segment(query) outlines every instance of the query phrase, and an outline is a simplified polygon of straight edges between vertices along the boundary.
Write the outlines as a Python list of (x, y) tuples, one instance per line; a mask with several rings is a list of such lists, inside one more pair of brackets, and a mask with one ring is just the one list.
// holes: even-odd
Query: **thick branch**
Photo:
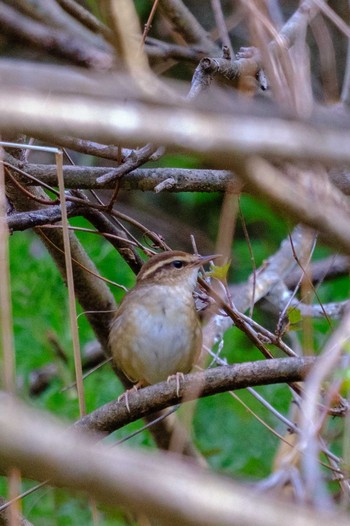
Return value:
[[(171, 192), (224, 192), (229, 182), (233, 193), (239, 193), (243, 188), (243, 182), (233, 172), (226, 170), (192, 169), (176, 168), (144, 168), (142, 169), (135, 169), (124, 175), (120, 180), (120, 187), (127, 190), (156, 191), (158, 186), (169, 180), (173, 182), (165, 189)], [(95, 189), (99, 188), (110, 189), (115, 189), (115, 181), (100, 184), (97, 179), (111, 170), (101, 167), (79, 166), (64, 166), (65, 188), (88, 189)], [(55, 165), (49, 165), (25, 164), (21, 163), (21, 169), (45, 183), (57, 187), (57, 173)], [(347, 170), (333, 168), (329, 173), (329, 177), (332, 183), (346, 195), (350, 195), (350, 174)], [(106, 147), (106, 155), (97, 149), (91, 154), (101, 157), (112, 158), (112, 149), (116, 160), (117, 147)], [(9, 156), (4, 156), (9, 162), (19, 167), (18, 163)], [(29, 180), (25, 184), (35, 184)], [(102, 150), (104, 145), (99, 145)]]
[[(242, 181), (232, 172), (225, 170), (166, 168), (149, 168), (145, 169), (136, 169), (122, 176), (119, 182), (119, 187), (128, 190), (155, 191), (166, 190), (170, 192), (225, 192), (229, 183), (230, 190), (237, 194), (246, 189)], [(110, 169), (100, 167), (80, 166), (73, 166), (69, 165), (63, 167), (65, 184), (66, 189), (96, 189), (100, 188), (115, 189), (115, 182), (109, 180), (101, 184), (97, 180), (102, 176), (111, 173)], [(57, 186), (57, 171), (55, 165), (31, 164), (20, 163), (9, 154), (5, 154), (5, 159), (12, 167), (17, 167), (26, 173), (34, 177), (39, 181), (52, 186)], [(342, 170), (336, 171), (335, 169), (330, 172), (330, 179), (337, 188), (347, 195), (350, 194), (350, 181), (346, 184), (343, 177), (337, 178), (334, 174), (339, 173), (345, 174)], [(29, 185), (36, 185), (37, 181), (22, 177), (22, 183)]]
[[(202, 170), (174, 168), (148, 168), (144, 169), (136, 169), (120, 178), (120, 188), (127, 190), (156, 191), (157, 186), (170, 179), (173, 183), (166, 189), (171, 192), (225, 192), (228, 183), (232, 184), (233, 191), (239, 193), (242, 187), (242, 183), (232, 172), (225, 170), (212, 170), (206, 169)], [(98, 188), (115, 189), (115, 182), (111, 181), (102, 184), (97, 182), (98, 178), (110, 172), (111, 169), (99, 167), (73, 166), (64, 166), (63, 170), (66, 189), (94, 189)], [(57, 171), (55, 165), (41, 165), (21, 164), (22, 170), (43, 182), (52, 186), (57, 186)], [(38, 184), (28, 179), (25, 183), (29, 185)]]

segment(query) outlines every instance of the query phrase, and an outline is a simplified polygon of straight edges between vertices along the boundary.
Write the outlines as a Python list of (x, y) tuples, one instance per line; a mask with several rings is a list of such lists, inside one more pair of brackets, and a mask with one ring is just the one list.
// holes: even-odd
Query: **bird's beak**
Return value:
[(199, 261), (201, 265), (203, 265), (209, 262), (218, 258), (222, 257), (222, 255), (220, 254), (215, 254), (213, 255), (205, 256), (201, 256)]

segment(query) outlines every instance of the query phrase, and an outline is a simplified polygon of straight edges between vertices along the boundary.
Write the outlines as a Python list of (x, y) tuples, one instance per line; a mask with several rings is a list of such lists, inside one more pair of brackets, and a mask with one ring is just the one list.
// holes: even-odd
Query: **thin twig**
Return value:
[(63, 153), (61, 152), (56, 154), (57, 172), (62, 213), (62, 230), (64, 246), (64, 250), (66, 269), (69, 304), (69, 310), (71, 333), (76, 377), (80, 416), (85, 415), (86, 411), (82, 371), (82, 367), (77, 319), (76, 302), (75, 298), (74, 283), (70, 242), (68, 231), (68, 221), (66, 205), (66, 200), (63, 175)]

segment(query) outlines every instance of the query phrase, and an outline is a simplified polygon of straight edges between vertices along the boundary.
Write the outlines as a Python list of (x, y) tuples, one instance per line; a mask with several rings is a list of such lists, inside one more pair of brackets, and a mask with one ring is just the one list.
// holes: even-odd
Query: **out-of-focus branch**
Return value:
[(112, 37), (111, 41), (115, 48), (118, 56), (122, 59), (123, 64), (136, 84), (142, 92), (157, 98), (158, 95), (163, 95), (175, 100), (177, 97), (175, 93), (153, 73), (149, 66), (148, 61), (141, 42), (141, 37), (140, 26), (133, 0), (119, 0), (117, 4), (114, 0), (104, 0), (102, 4), (106, 10), (107, 16), (112, 32)]
[(173, 58), (171, 59), (184, 60), (189, 61), (197, 63), (201, 59), (205, 53), (199, 48), (195, 46), (187, 47), (162, 41), (151, 37), (147, 37), (146, 40), (145, 51), (149, 57), (162, 59)]
[(325, 318), (325, 314), (329, 318), (334, 320), (337, 319), (341, 319), (349, 306), (350, 302), (348, 301), (328, 303), (323, 303), (322, 305), (316, 304), (310, 305), (298, 302), (297, 299), (291, 303), (291, 307), (295, 306), (295, 308), (299, 310), (302, 316), (308, 316), (318, 318)]
[(234, 53), (224, 15), (223, 10), (221, 3), (221, 0), (211, 0), (211, 5), (213, 12), (218, 33), (223, 46), (225, 46), (228, 51), (232, 60), (235, 56)]
[(341, 95), (341, 101), (348, 106), (349, 106), (350, 102), (350, 39), (348, 39), (347, 49), (346, 56), (346, 64), (345, 71), (342, 88)]
[(102, 38), (94, 34), (75, 19), (66, 11), (62, 8), (56, 0), (37, 0), (34, 2), (23, 0), (12, 0), (11, 2), (5, 1), (6, 4), (11, 4), (13, 8), (17, 8), (19, 17), (23, 14), (46, 25), (54, 28), (63, 30), (64, 32), (76, 37), (78, 36), (81, 41), (93, 46), (96, 46), (108, 52), (108, 46), (105, 45)]
[(346, 195), (350, 195), (350, 171), (348, 167), (333, 167), (329, 172), (329, 177), (333, 184)]
[(89, 11), (77, 2), (74, 0), (57, 0), (64, 10), (71, 15), (82, 24), (95, 33), (99, 33), (105, 37), (107, 41), (112, 41), (112, 33), (110, 29), (105, 25)]
[[(30, 61), (0, 59), (0, 89), (8, 88), (12, 90), (17, 87), (41, 93), (47, 100), (52, 93), (59, 93), (72, 96), (84, 95), (93, 99), (98, 95), (99, 99), (107, 97), (108, 101), (118, 98), (132, 100), (136, 99), (150, 100), (151, 96), (147, 98), (135, 84), (131, 77), (124, 72), (115, 73), (102, 71), (92, 71), (78, 67), (36, 63), (34, 72), (33, 65)], [(52, 133), (54, 138), (58, 133)], [(68, 134), (62, 134), (64, 138)], [(159, 103), (164, 100), (160, 98)]]
[[(210, 84), (213, 76), (220, 76), (228, 81), (235, 87), (247, 93), (255, 93), (259, 84), (256, 79), (263, 66), (267, 67), (271, 76), (270, 80), (274, 85), (274, 78), (276, 74), (275, 68), (272, 64), (273, 55), (279, 56), (283, 65), (285, 61), (282, 57), (295, 42), (297, 37), (300, 33), (301, 28), (306, 28), (308, 23), (314, 18), (319, 9), (316, 5), (312, 4), (309, 0), (305, 0), (288, 20), (279, 33), (275, 32), (274, 38), (270, 42), (267, 47), (263, 41), (259, 41), (263, 47), (262, 51), (253, 47), (243, 48), (238, 52), (236, 60), (228, 60), (220, 58), (205, 57), (201, 60), (196, 69), (192, 80), (192, 84), (189, 99), (194, 98)], [(247, 14), (251, 17), (253, 22), (255, 23), (258, 10), (252, 3), (244, 6), (247, 10)], [(217, 52), (214, 57), (219, 54)]]
[[(316, 15), (319, 11), (319, 7), (313, 2), (309, 0), (305, 0), (300, 3), (298, 8), (288, 20), (279, 33), (279, 37), (283, 42), (286, 47), (289, 48), (294, 44), (297, 37), (300, 31), (300, 28), (309, 23)], [(270, 43), (271, 52), (276, 45), (276, 41)]]
[[(234, 118), (234, 112), (218, 113), (196, 110), (186, 107), (156, 107), (142, 103), (125, 106), (124, 102), (110, 102), (77, 96), (69, 98), (52, 94), (48, 100), (44, 94), (4, 88), (1, 93), (0, 106), (0, 127), (11, 132), (25, 133), (29, 135), (61, 133), (98, 141), (105, 144), (121, 141), (134, 145), (150, 142), (200, 154), (216, 164), (239, 164), (244, 156), (261, 155), (297, 160), (315, 160), (326, 163), (350, 162), (350, 151), (348, 147), (350, 139), (350, 132), (342, 124), (343, 118), (330, 114), (314, 121), (305, 122), (289, 120), (281, 118), (257, 117), (249, 115), (240, 115), (240, 119)], [(337, 122), (342, 126), (336, 127)]]
[[(254, 493), (226, 479), (216, 476), (162, 453), (145, 454), (124, 448), (111, 450), (108, 446), (96, 445), (91, 438), (75, 431), (65, 429), (33, 410), (27, 408), (2, 394), (0, 408), (0, 465), (4, 468), (16, 465), (26, 477), (41, 480), (51, 479), (49, 483), (84, 491), (102, 502), (112, 506), (121, 506), (135, 513), (142, 513), (166, 524), (186, 526), (205, 526), (243, 524), (247, 526), (276, 526), (285, 522), (296, 523), (300, 526), (327, 526), (332, 523), (342, 526), (349, 524), (347, 518), (335, 513), (319, 513)], [(179, 506), (179, 502), (186, 502), (186, 506)]]
[[(318, 404), (325, 381), (338, 371), (338, 377), (333, 385), (338, 385), (341, 378), (339, 371), (341, 357), (349, 341), (350, 327), (350, 309), (348, 308), (343, 317), (341, 324), (331, 335), (317, 363), (311, 373), (306, 383), (300, 415), (300, 437), (299, 446), (303, 454), (302, 461), (303, 473), (305, 480), (306, 499), (316, 505), (318, 509), (330, 509), (333, 504), (322, 475), (319, 463), (320, 441), (320, 433), (324, 420), (324, 416)], [(343, 370), (347, 370), (349, 366), (349, 359), (346, 355)], [(327, 401), (330, 405), (333, 393), (332, 386)]]
[[(295, 256), (301, 261), (308, 257), (313, 243), (309, 235), (310, 230), (299, 224), (293, 231), (290, 237), (285, 239), (277, 252), (269, 257), (256, 272), (255, 301), (262, 299), (269, 291), (273, 287), (286, 278), (291, 272), (295, 270), (298, 266)], [(233, 300), (238, 310), (243, 312), (249, 308), (252, 294), (253, 280), (251, 275), (248, 281), (249, 285), (239, 289), (233, 297)]]
[(282, 318), (288, 315), (288, 308), (299, 312), (302, 317), (307, 317), (328, 319), (328, 321), (342, 318), (350, 302), (347, 300), (337, 302), (308, 304), (304, 303), (298, 299), (291, 297), (291, 293), (287, 290), (286, 286), (281, 283), (279, 286), (274, 288), (272, 292), (267, 295), (267, 301), (262, 307), (268, 312), (273, 312), (280, 320), (278, 326), (282, 322)]
[(305, 171), (295, 172), (293, 177), (289, 177), (283, 174), (267, 162), (257, 158), (252, 158), (247, 161), (247, 170), (246, 174), (249, 184), (253, 185), (270, 203), (280, 211), (284, 211), (297, 220), (301, 220), (327, 236), (327, 242), (337, 250), (342, 250), (350, 254), (350, 235), (348, 227), (350, 219), (350, 208), (343, 195), (333, 186), (328, 183), (323, 177), (320, 185), (320, 174)]
[[(340, 129), (279, 119), (251, 118), (232, 119), (222, 114), (217, 115), (196, 110), (178, 108), (176, 112), (162, 108), (150, 108), (146, 105), (132, 105), (126, 111), (125, 104), (88, 101), (83, 98), (66, 99), (56, 95), (45, 101), (37, 94), (26, 92), (15, 93), (4, 90), (0, 99), (0, 126), (9, 131), (27, 132), (30, 136), (35, 131), (66, 131), (89, 138), (93, 136), (105, 143), (117, 138), (134, 142), (148, 138), (155, 139), (154, 143), (162, 143), (201, 154), (214, 163), (237, 168), (243, 180), (247, 180), (252, 191), (264, 196), (298, 220), (305, 222), (328, 235), (328, 242), (345, 251), (350, 251), (350, 239), (348, 229), (343, 227), (349, 222), (347, 206), (342, 196), (334, 187), (314, 184), (312, 194), (305, 192), (305, 186), (311, 179), (300, 178), (297, 169), (293, 177), (284, 176), (261, 160), (250, 158), (247, 162), (247, 169), (242, 172), (242, 159), (257, 154), (304, 159), (336, 162), (347, 160), (350, 164), (350, 132)], [(263, 169), (266, 176), (260, 177)], [(270, 134), (265, 134), (268, 126)]]
[[(312, 262), (308, 270), (309, 276), (313, 283), (316, 284), (327, 280), (336, 278), (340, 276), (344, 276), (349, 274), (350, 266), (350, 259), (346, 256), (335, 255), (319, 261)], [(302, 275), (303, 271), (299, 268), (287, 275), (284, 281), (287, 287), (292, 289), (296, 286)]]
[[(187, 98), (191, 100), (195, 98), (210, 85), (213, 76), (221, 77), (231, 82), (232, 86), (237, 87), (240, 81), (243, 77), (250, 77), (254, 79), (259, 67), (256, 61), (252, 59), (240, 58), (232, 62), (224, 58), (214, 58), (206, 57), (201, 59), (196, 69), (192, 79), (191, 89)], [(258, 85), (254, 80), (254, 87)]]
[(106, 18), (110, 26), (111, 32), (111, 42), (116, 50), (117, 56), (121, 59), (131, 75), (136, 79), (143, 76), (146, 72), (150, 73), (145, 55), (143, 49), (140, 48), (141, 40), (140, 26), (134, 4), (131, 0), (119, 0), (117, 3), (112, 0), (103, 0), (102, 5), (106, 12)]
[(203, 28), (194, 16), (181, 0), (160, 0), (159, 7), (165, 16), (173, 25), (175, 30), (183, 36), (186, 42), (200, 48), (208, 54), (213, 54), (214, 56), (220, 53), (220, 49), (214, 44), (209, 35)]
[(69, 59), (72, 63), (91, 68), (102, 70), (110, 69), (112, 65), (112, 56), (108, 53), (93, 47), (86, 43), (82, 43), (80, 39), (71, 34), (66, 34), (62, 30), (46, 26), (45, 24), (20, 14), (17, 10), (0, 1), (0, 26), (3, 32), (15, 37), (36, 48), (39, 48), (55, 55)]

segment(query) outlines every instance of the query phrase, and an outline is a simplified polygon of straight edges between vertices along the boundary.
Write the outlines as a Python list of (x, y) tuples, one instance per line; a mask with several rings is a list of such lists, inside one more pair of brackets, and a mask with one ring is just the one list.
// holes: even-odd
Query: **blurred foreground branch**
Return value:
[(242, 525), (251, 526), (276, 526), (286, 522), (306, 526), (327, 526), (332, 523), (342, 526), (348, 525), (348, 519), (336, 513), (319, 513), (256, 494), (226, 479), (208, 473), (162, 453), (145, 454), (124, 448), (111, 448), (93, 442), (89, 437), (79, 432), (66, 429), (37, 412), (27, 408), (4, 394), (0, 395), (0, 464), (3, 469), (16, 465), (26, 477), (42, 481), (50, 478), (50, 484), (83, 490), (100, 501), (112, 506), (121, 506), (137, 513), (141, 512), (166, 524), (186, 526)]
[(234, 119), (234, 111), (218, 112), (201, 111), (188, 107), (157, 107), (146, 103), (130, 104), (126, 106), (124, 101), (108, 101), (103, 98), (92, 98), (76, 95), (68, 98), (57, 93), (47, 98), (47, 94), (12, 88), (3, 88), (1, 92), (0, 107), (0, 128), (8, 133), (47, 136), (62, 134), (93, 140), (106, 144), (124, 142), (134, 146), (150, 142), (167, 146), (174, 150), (180, 150), (199, 154), (215, 164), (227, 164), (240, 165), (245, 156), (260, 155), (288, 160), (288, 159), (329, 163), (350, 163), (350, 153), (348, 146), (350, 139), (350, 129), (345, 127), (346, 111), (340, 115), (332, 113), (326, 113), (314, 120), (300, 121), (277, 117), (246, 115), (240, 115), (240, 119)]

